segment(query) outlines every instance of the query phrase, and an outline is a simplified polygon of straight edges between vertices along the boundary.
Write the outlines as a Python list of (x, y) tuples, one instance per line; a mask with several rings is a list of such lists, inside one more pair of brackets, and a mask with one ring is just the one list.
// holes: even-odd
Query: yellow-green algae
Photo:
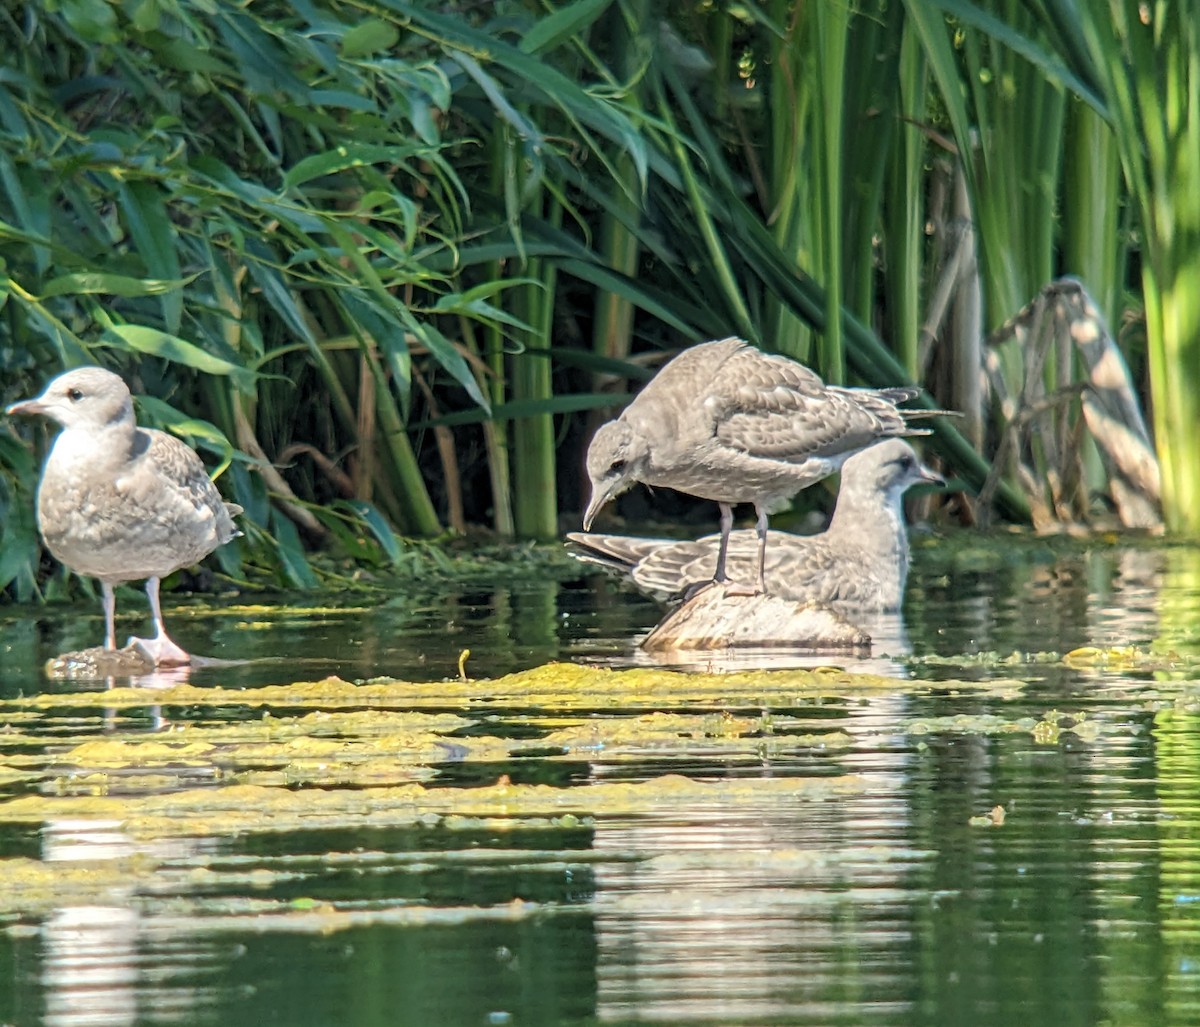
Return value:
[[(504, 764), (534, 752), (540, 761), (581, 760), (616, 763), (666, 755), (771, 758), (809, 747), (834, 752), (852, 747), (854, 738), (827, 721), (774, 715), (773, 708), (858, 697), (862, 703), (877, 695), (926, 689), (1009, 692), (1019, 683), (917, 682), (850, 674), (834, 669), (708, 675), (649, 669), (620, 671), (552, 664), (494, 680), (423, 683), (384, 680), (358, 685), (335, 678), (242, 690), (176, 685), (168, 689), (120, 688), (98, 692), (39, 695), (0, 701), (0, 715), (19, 713), (20, 731), (11, 724), (0, 735), (0, 784), (40, 779), (42, 796), (0, 804), (0, 819), (33, 818), (29, 803), (46, 819), (63, 815), (54, 803), (97, 801), (107, 796), (117, 803), (106, 815), (124, 817), (141, 792), (177, 790), (200, 783), (217, 819), (228, 819), (219, 796), (231, 786), (370, 788), (373, 796), (392, 786), (432, 785), (446, 764)], [(890, 727), (916, 736), (942, 730), (963, 733), (1032, 732), (1039, 742), (1056, 742), (1061, 725), (985, 715), (916, 719)], [(167, 727), (156, 733), (123, 729), (114, 712), (148, 707), (164, 710)], [(573, 785), (555, 793), (573, 809), (596, 813), (590, 802), (607, 794)], [(475, 796), (457, 787), (435, 802), (421, 791), (421, 808), (450, 813)], [(222, 718), (171, 719), (171, 710), (218, 710)], [(240, 706), (250, 715), (228, 720), (228, 712)], [(521, 723), (519, 738), (505, 728), (509, 721)], [(651, 797), (655, 784), (650, 781), (642, 794)], [(51, 737), (37, 730), (52, 725)], [(237, 817), (227, 823), (244, 830)]]
[(0, 803), (0, 822), (37, 824), (56, 819), (99, 819), (120, 822), (131, 837), (206, 836), (313, 829), (413, 826), (432, 814), (466, 814), (496, 817), (558, 816), (566, 812), (606, 816), (629, 815), (666, 806), (671, 808), (773, 803), (785, 805), (807, 799), (827, 799), (863, 791), (866, 782), (856, 774), (830, 778), (758, 778), (704, 781), (668, 774), (643, 782), (594, 781), (566, 788), (543, 785), (515, 785), (504, 779), (480, 788), (427, 787), (418, 783), (371, 788), (291, 789), (268, 786), (235, 784), (157, 794), (120, 796), (60, 796), (26, 795)]
[[(449, 713), (358, 711), (317, 711), (292, 717), (263, 715), (242, 722), (178, 722), (159, 734), (115, 733), (57, 736), (52, 747), (33, 734), (14, 734), (0, 740), (0, 754), (8, 745), (21, 750), (8, 756), (12, 774), (26, 776), (40, 770), (54, 792), (104, 794), (110, 782), (121, 789), (153, 787), (155, 769), (173, 771), (175, 784), (203, 769), (213, 781), (286, 785), (381, 784), (430, 779), (439, 763), (486, 763), (510, 759), (534, 749), (542, 759), (593, 757), (602, 752), (608, 762), (672, 750), (763, 753), (802, 746), (843, 749), (851, 739), (836, 730), (771, 737), (774, 725), (770, 717), (717, 713), (697, 715), (656, 712), (591, 718), (521, 717), (525, 729), (545, 726), (542, 738), (508, 738), (476, 720)], [(172, 777), (158, 777), (158, 787), (172, 786)], [(474, 726), (471, 734), (454, 737), (459, 728)], [(140, 770), (134, 782), (130, 769)]]
[[(535, 670), (488, 681), (407, 682), (383, 679), (359, 685), (336, 678), (242, 690), (175, 685), (167, 689), (117, 688), (96, 692), (45, 694), (0, 701), (0, 720), (8, 711), (22, 715), (21, 728), (0, 732), (0, 755), (14, 776), (41, 773), (46, 793), (80, 796), (184, 786), (201, 778), (215, 784), (382, 786), (432, 780), (439, 764), (504, 762), (534, 750), (541, 759), (637, 760), (651, 754), (741, 753), (763, 758), (802, 747), (845, 749), (851, 738), (823, 723), (773, 717), (770, 708), (870, 696), (923, 687), (907, 681), (848, 674), (836, 669), (709, 675), (650, 669), (616, 671), (552, 663)], [(125, 730), (115, 712), (148, 709), (165, 710), (166, 729), (153, 733)], [(521, 723), (520, 738), (488, 722), (494, 716)], [(222, 719), (172, 717), (172, 711), (218, 711)], [(229, 720), (228, 713), (241, 707), (247, 715)], [(53, 739), (37, 733), (52, 724)], [(958, 687), (944, 682), (936, 686), (944, 692)], [(35, 710), (45, 724), (26, 719)]]
[(618, 670), (554, 663), (495, 679), (412, 682), (380, 677), (359, 684), (336, 678), (244, 689), (226, 689), (177, 684), (164, 688), (119, 687), (95, 691), (43, 694), (0, 700), (0, 719), (7, 709), (99, 707), (109, 709), (152, 706), (346, 707), (397, 708), (470, 708), (474, 713), (490, 704), (516, 703), (564, 709), (657, 708), (666, 703), (672, 706), (697, 705), (713, 708), (787, 704), (789, 699), (806, 700), (914, 692), (1020, 688), (1018, 680), (978, 682), (958, 681), (926, 682), (847, 672), (834, 667), (811, 670), (778, 670), (715, 674), (686, 673), (650, 668)]
[[(195, 864), (167, 865), (142, 853), (123, 858), (75, 863), (47, 862), (20, 857), (0, 858), (0, 877), (6, 884), (0, 891), (0, 915), (43, 915), (70, 906), (138, 905), (140, 897), (154, 896), (152, 919), (159, 930), (176, 921), (178, 930), (190, 934), (227, 931), (325, 933), (377, 922), (412, 924), (464, 922), (482, 919), (519, 919), (542, 909), (540, 905), (522, 900), (482, 907), (445, 907), (397, 905), (371, 909), (339, 909), (329, 902), (301, 899), (284, 900), (261, 897), (207, 895), (205, 889), (265, 889), (305, 874), (257, 867), (250, 870), (212, 869)], [(365, 862), (361, 853), (351, 854), (356, 865)]]
[[(718, 754), (724, 774), (731, 757), (753, 761), (820, 747), (835, 761), (865, 733), (840, 730), (838, 721), (777, 714), (772, 710), (925, 691), (1006, 694), (1020, 682), (920, 682), (850, 674), (834, 669), (706, 675), (652, 669), (616, 670), (552, 664), (494, 680), (417, 683), (382, 679), (358, 685), (337, 678), (241, 690), (176, 685), (168, 689), (120, 688), (96, 692), (28, 696), (0, 701), (0, 722), (6, 713), (25, 714), (0, 733), (0, 783), (35, 780), (40, 792), (0, 800), (0, 822), (36, 824), (70, 817), (119, 820), (133, 836), (222, 835), (313, 827), (364, 827), (414, 824), (425, 818), (509, 818), (624, 815), (666, 805), (780, 803), (859, 790), (862, 782), (852, 774), (811, 778), (750, 776), (743, 780), (700, 780), (668, 775), (632, 783), (574, 776), (561, 787), (510, 782), (502, 770), (529, 765), (517, 759), (532, 752), (539, 763), (572, 760), (600, 766), (638, 760)], [(895, 720), (879, 730), (919, 735), (937, 731), (985, 733), (1024, 731), (1048, 745), (1086, 720), (1053, 712), (1042, 721), (985, 715)], [(148, 733), (118, 713), (153, 707), (162, 711), (166, 729)], [(469, 776), (441, 785), (442, 768), (458, 764), (476, 766)], [(221, 715), (185, 720), (172, 711)], [(493, 782), (480, 787), (457, 787), (472, 780)], [(524, 729), (513, 738), (510, 722)]]
[[(435, 918), (439, 910), (341, 910), (321, 903), (304, 909), (268, 900), (256, 908), (218, 909), (196, 890), (237, 879), (249, 887), (271, 887), (283, 872), (304, 874), (303, 860), (245, 870), (226, 859), (215, 871), (197, 864), (207, 856), (164, 857), (163, 847), (188, 847), (196, 839), (319, 829), (421, 828), (502, 834), (525, 829), (553, 832), (590, 829), (607, 818), (745, 809), (792, 818), (809, 801), (830, 801), (879, 787), (875, 778), (845, 771), (841, 753), (879, 734), (1029, 732), (1040, 744), (1055, 744), (1066, 730), (1095, 741), (1101, 727), (1081, 714), (1049, 711), (1040, 720), (983, 714), (918, 719), (898, 713), (879, 726), (823, 715), (821, 707), (867, 705), (879, 698), (916, 694), (971, 694), (995, 700), (1020, 691), (1022, 681), (915, 681), (849, 674), (834, 668), (713, 675), (650, 669), (620, 671), (554, 664), (493, 680), (416, 683), (380, 678), (359, 685), (336, 678), (241, 690), (178, 685), (28, 696), (0, 702), (0, 823), (49, 828), (65, 821), (114, 822), (134, 854), (85, 864), (0, 859), (0, 912), (35, 912), (71, 902), (132, 902), (153, 894), (157, 919), (167, 896), (184, 919), (202, 909), (205, 926), (233, 917), (240, 927), (271, 925), (273, 930), (336, 930), (376, 916)], [(709, 776), (662, 775), (632, 782), (606, 776), (606, 769), (629, 761), (703, 757), (716, 756)], [(757, 761), (815, 748), (827, 752), (829, 775), (760, 775)], [(563, 785), (522, 783), (517, 767), (553, 766), (556, 761), (573, 761)], [(448, 916), (524, 916), (536, 907), (526, 905), (445, 912)], [(729, 859), (811, 860), (810, 853), (733, 853)], [(467, 765), (466, 776), (441, 777), (447, 766)], [(411, 871), (446, 855), (419, 855)], [(739, 766), (751, 768), (743, 778), (729, 772)], [(15, 795), (31, 781), (38, 791)]]

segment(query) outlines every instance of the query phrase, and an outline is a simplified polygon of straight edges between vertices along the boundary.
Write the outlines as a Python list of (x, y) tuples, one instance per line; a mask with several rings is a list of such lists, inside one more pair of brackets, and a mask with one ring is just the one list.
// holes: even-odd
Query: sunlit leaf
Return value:
[(333, 150), (306, 157), (289, 170), (285, 178), (285, 184), (288, 189), (293, 189), (315, 178), (333, 174), (354, 167), (377, 164), (401, 163), (415, 156), (429, 156), (433, 153), (428, 146), (412, 144), (389, 146), (345, 144)]
[(162, 295), (173, 290), (178, 290), (195, 279), (195, 275), (173, 280), (151, 279), (141, 279), (99, 272), (82, 272), (58, 276), (47, 281), (40, 291), (43, 298), (65, 295), (84, 294), (99, 294), (129, 297)]
[(370, 18), (349, 29), (341, 39), (341, 49), (343, 56), (350, 59), (370, 55), (389, 50), (394, 46), (399, 38), (399, 30), (393, 23), (374, 18)]
[(113, 324), (106, 329), (105, 335), (121, 346), (210, 374), (232, 377), (244, 388), (252, 388), (255, 373), (246, 368), (209, 353), (194, 344), (174, 335), (141, 325)]

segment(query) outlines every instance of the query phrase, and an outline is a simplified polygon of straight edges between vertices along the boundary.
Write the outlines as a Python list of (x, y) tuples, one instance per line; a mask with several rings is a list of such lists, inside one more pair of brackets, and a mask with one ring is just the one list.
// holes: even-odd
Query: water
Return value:
[[(645, 663), (631, 643), (661, 611), (603, 577), (396, 596), (383, 603), (323, 600), (270, 612), (197, 602), (167, 614), (184, 645), (251, 663), (192, 671), (189, 682), (223, 698), (213, 705), (182, 691), (163, 704), (71, 696), (95, 684), (45, 682), (38, 669), (49, 654), (92, 643), (100, 623), (94, 609), (0, 610), (0, 860), (0, 1024), (878, 1024), (997, 1025), (1196, 1024), (1200, 1013), (1200, 548), (989, 539), (918, 547), (902, 637), (870, 661), (801, 660), (887, 676), (588, 677), (558, 688), (553, 667), (533, 681), (459, 682), (460, 651), (469, 675), (488, 678), (548, 663), (622, 667)], [(240, 706), (231, 692), (335, 674), (352, 681), (387, 673), (415, 684), (362, 692), (362, 703), (288, 695)], [(51, 706), (19, 698), (54, 691)]]

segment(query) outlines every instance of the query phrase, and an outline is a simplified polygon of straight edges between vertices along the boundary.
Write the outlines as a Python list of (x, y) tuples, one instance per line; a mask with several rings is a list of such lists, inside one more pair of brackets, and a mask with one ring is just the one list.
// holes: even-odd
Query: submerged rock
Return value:
[(146, 675), (155, 670), (153, 661), (132, 645), (113, 650), (97, 647), (64, 653), (46, 662), (45, 671), (50, 679), (67, 680), (85, 680), (115, 677), (133, 677)]

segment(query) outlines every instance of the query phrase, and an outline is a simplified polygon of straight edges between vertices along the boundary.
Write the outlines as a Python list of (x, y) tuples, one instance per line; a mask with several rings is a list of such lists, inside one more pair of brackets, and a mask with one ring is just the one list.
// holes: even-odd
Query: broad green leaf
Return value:
[(503, 324), (513, 328), (534, 331), (528, 323), (479, 297), (469, 298), (464, 294), (454, 294), (441, 296), (431, 311), (440, 314), (461, 314), (489, 324)]
[(146, 326), (123, 324), (112, 324), (106, 330), (104, 335), (119, 346), (186, 366), (207, 374), (232, 377), (243, 390), (252, 390), (256, 375), (248, 369), (211, 354), (192, 343), (181, 338)]
[(188, 73), (209, 76), (228, 76), (232, 74), (230, 66), (211, 50), (198, 48), (194, 40), (179, 38), (165, 38), (154, 49), (155, 56), (164, 66)]
[(431, 322), (417, 322), (414, 329), (417, 336), (426, 346), (434, 357), (467, 392), (475, 403), (485, 412), (490, 409), (490, 405), (480, 389), (475, 377), (465, 359), (454, 344)]
[(192, 160), (190, 166), (197, 174), (209, 179), (214, 184), (251, 207), (275, 218), (298, 231), (310, 234), (316, 234), (328, 229), (323, 220), (304, 208), (280, 199), (278, 193), (268, 189), (260, 183), (241, 178), (230, 168), (219, 160), (209, 155), (200, 155)]
[[(6, 153), (0, 152), (0, 183), (13, 213), (20, 221), (26, 230), (38, 236), (48, 236), (51, 230), (51, 204), (52, 186), (39, 175), (30, 175), (31, 168), (19, 173)], [(35, 263), (38, 272), (42, 273), (50, 266), (51, 254), (48, 246), (37, 246), (34, 251)]]
[(516, 130), (519, 136), (530, 144), (535, 151), (540, 151), (545, 144), (541, 133), (529, 119), (514, 107), (505, 94), (503, 86), (472, 57), (466, 53), (455, 51), (451, 56), (481, 88), (499, 115)]
[(399, 564), (403, 554), (399, 540), (390, 526), (380, 512), (370, 503), (359, 500), (352, 500), (338, 505), (344, 505), (355, 513), (369, 529), (382, 546), (392, 564)]
[(596, 21), (611, 6), (612, 0), (577, 0), (561, 7), (552, 13), (538, 20), (530, 31), (525, 34), (520, 43), (520, 49), (527, 54), (536, 54), (553, 49), (573, 36), (581, 33)]
[(341, 41), (341, 51), (343, 56), (351, 59), (378, 53), (392, 49), (399, 39), (399, 29), (392, 23), (379, 19), (371, 18), (358, 24), (345, 33)]
[(33, 457), (29, 449), (15, 438), (11, 433), (0, 433), (0, 467), (9, 468), (18, 479), (32, 479), (36, 468)]
[(46, 298), (63, 295), (96, 294), (130, 297), (162, 295), (173, 290), (177, 290), (195, 280), (196, 275), (174, 280), (140, 279), (127, 276), (97, 272), (82, 272), (58, 276), (48, 281), (41, 290), (41, 297)]
[(268, 526), (271, 514), (271, 501), (261, 474), (253, 473), (251, 467), (236, 460), (231, 467), (231, 477), (233, 481), (233, 495), (237, 503), (243, 507), (245, 516), (257, 525)]
[(528, 348), (524, 351), (531, 355), (545, 354), (560, 366), (575, 367), (595, 373), (599, 373), (641, 381), (647, 381), (654, 376), (655, 369), (641, 363), (606, 356), (589, 349), (578, 349), (562, 347), (551, 347), (546, 350)]
[(375, 567), (382, 567), (388, 562), (380, 546), (364, 536), (361, 519), (353, 512), (345, 510), (343, 502), (338, 501), (329, 507), (315, 504), (305, 506), (342, 546), (346, 554), (357, 562), (366, 562)]
[(59, 0), (59, 9), (71, 28), (87, 41), (100, 44), (115, 42), (118, 38), (117, 18), (113, 6), (106, 0)]
[(50, 239), (40, 234), (24, 230), (0, 219), (0, 241), (12, 241), (26, 243), (37, 246), (50, 246)]
[(622, 296), (641, 309), (675, 328), (689, 338), (696, 338), (704, 334), (696, 328), (694, 324), (684, 319), (684, 312), (678, 303), (671, 303), (669, 297), (657, 296), (647, 287), (640, 286), (638, 282), (628, 278), (597, 263), (581, 260), (568, 259), (559, 261), (558, 265), (562, 271)]
[[(309, 98), (312, 105), (321, 107), (342, 108), (347, 110), (371, 113), (377, 111), (377, 105), (370, 99), (345, 90), (313, 90)], [(307, 110), (302, 115), (298, 110), (295, 115), (302, 120), (308, 117)]]
[(279, 558), (281, 566), (289, 582), (295, 587), (306, 590), (317, 587), (318, 581), (314, 572), (305, 555), (304, 548), (295, 525), (278, 507), (272, 507), (270, 514), (270, 526), (276, 553)]
[(304, 158), (285, 174), (285, 188), (292, 189), (315, 178), (333, 174), (354, 167), (377, 164), (402, 163), (410, 158), (431, 155), (433, 151), (423, 144), (387, 146), (351, 144), (344, 144), (335, 149)]
[(262, 97), (271, 98), (282, 92), (303, 103), (307, 98), (309, 86), (297, 76), (289, 64), (286, 54), (249, 13), (230, 5), (217, 5), (216, 28), (232, 55), (247, 85)]

